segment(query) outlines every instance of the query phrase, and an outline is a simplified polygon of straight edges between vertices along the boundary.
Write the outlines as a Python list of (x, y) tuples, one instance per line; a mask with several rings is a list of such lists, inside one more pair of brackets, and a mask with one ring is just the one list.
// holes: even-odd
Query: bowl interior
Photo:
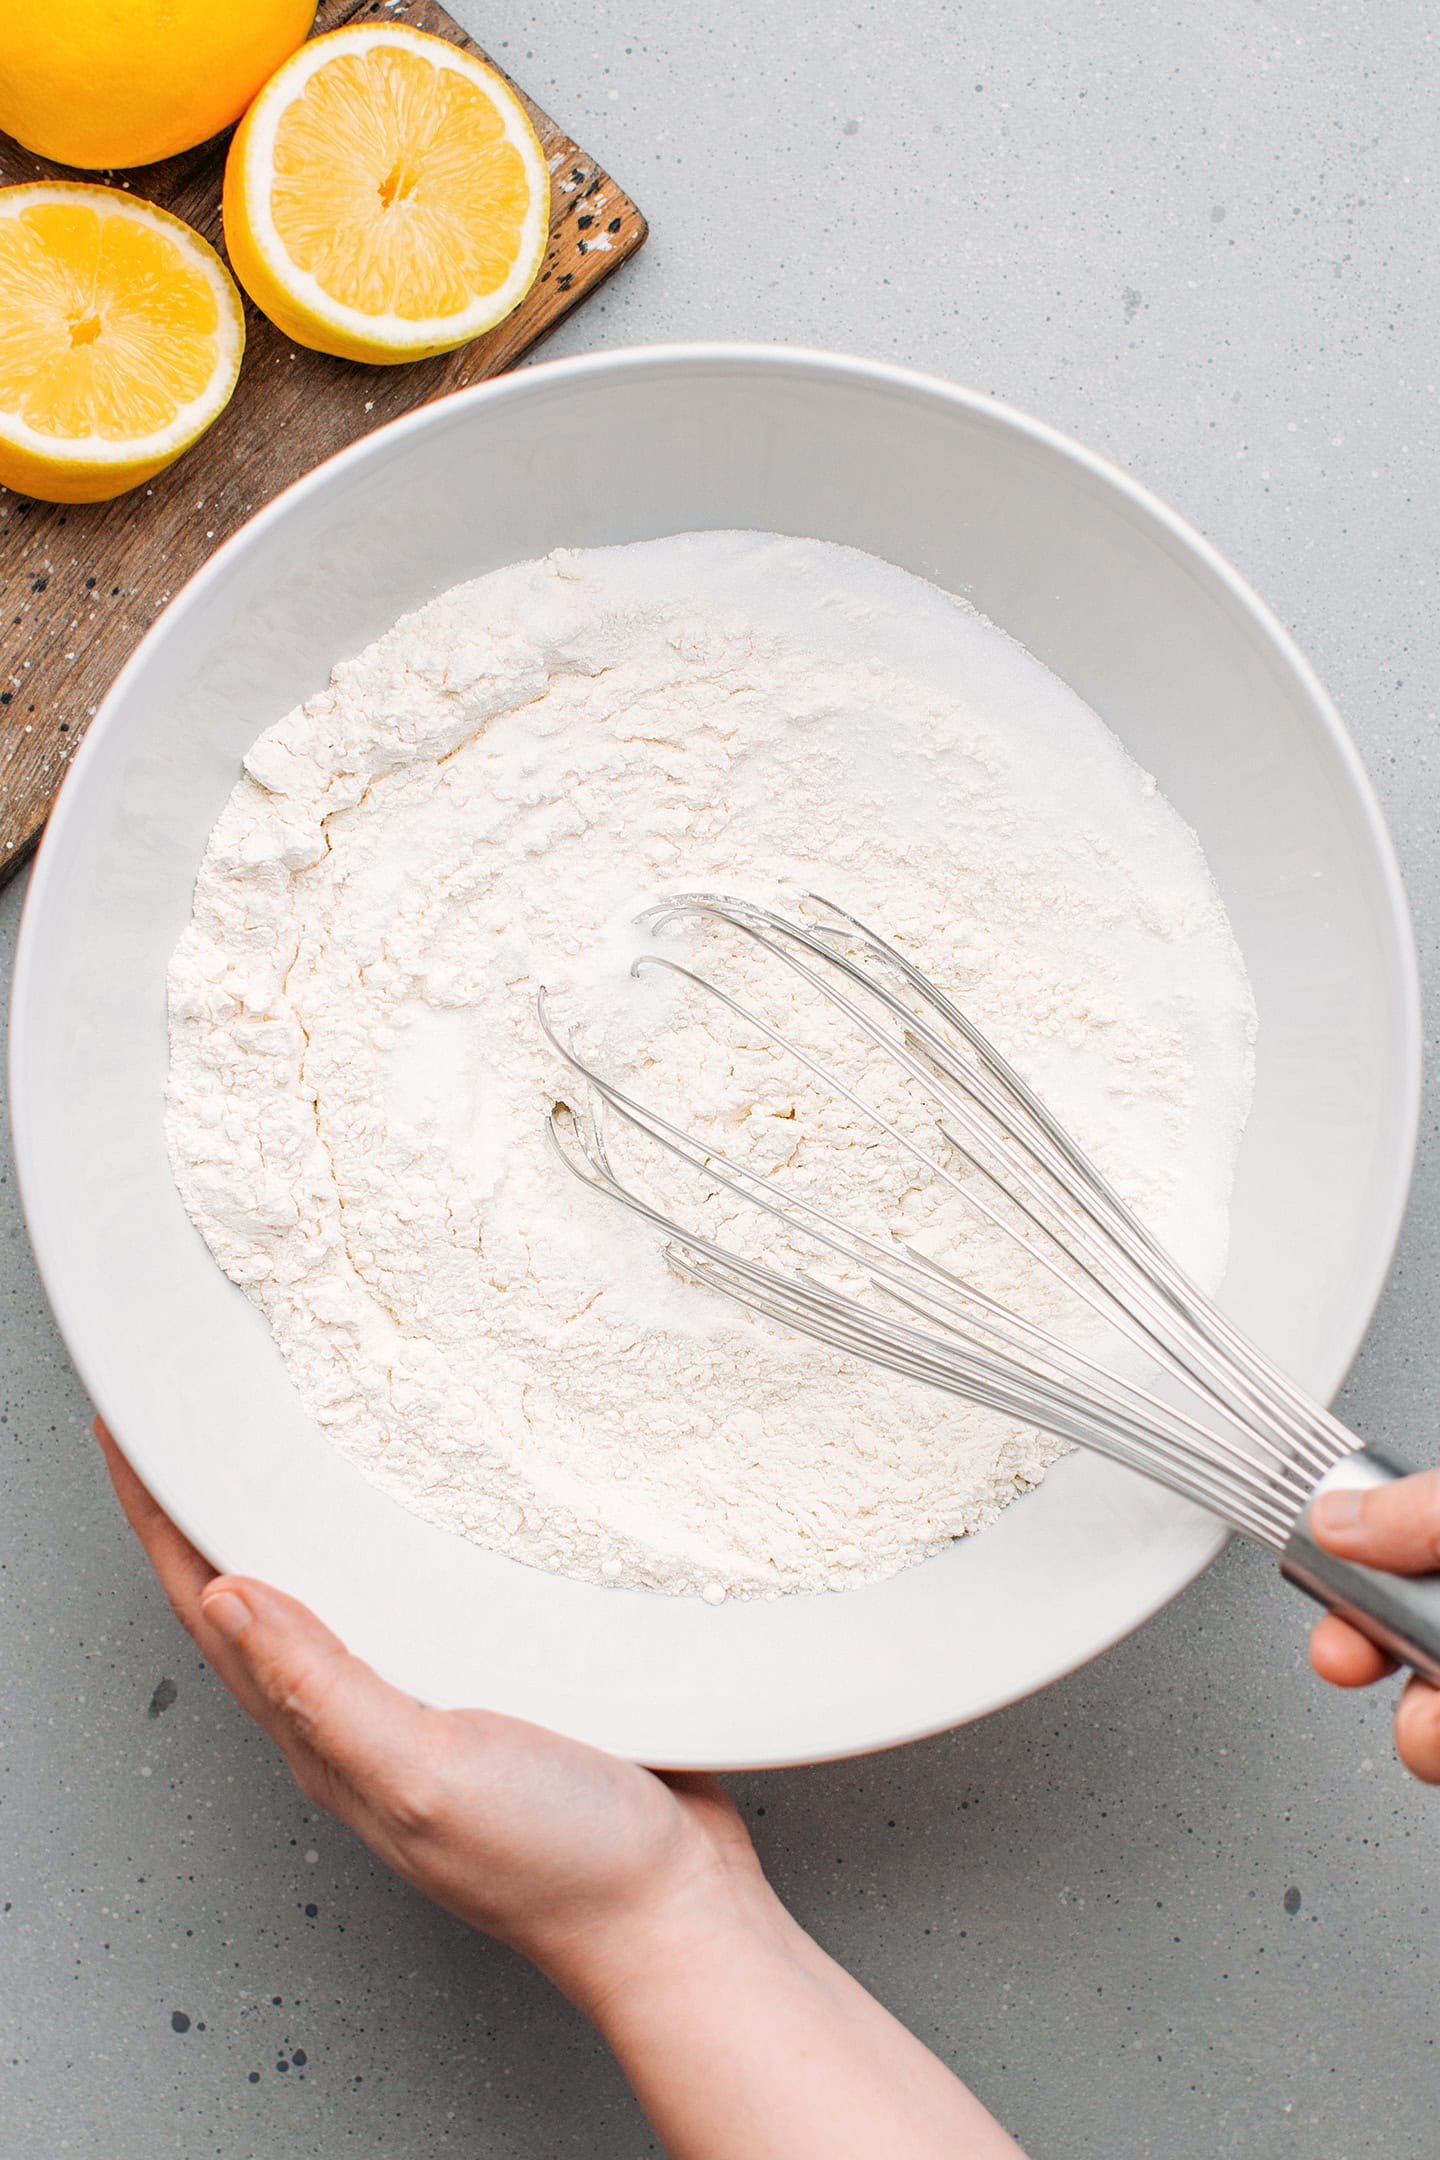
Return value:
[(218, 1564), (271, 1578), (305, 1599), (388, 1675), (431, 1701), (484, 1701), (658, 1764), (717, 1766), (793, 1762), (880, 1746), (980, 1715), (1057, 1677), (1135, 1626), (1203, 1566), (1222, 1540), (1207, 1517), (1095, 1459), (1071, 1458), (982, 1536), (888, 1582), (845, 1593), (710, 1607), (543, 1576), (424, 1524), (363, 1480), (301, 1411), (260, 1316), (217, 1270), (178, 1202), (164, 1151), (165, 970), (209, 830), (255, 734), (409, 607), (459, 580), (560, 544), (599, 545), (712, 526), (779, 530), (858, 545), (969, 597), (1090, 701), (1198, 830), (1230, 912), (1261, 1011), (1256, 1098), (1237, 1173), (1225, 1308), (1292, 1372), (1322, 1396), (1337, 1385), (1378, 1296), (1403, 1207), (1415, 1132), (1419, 1026), (1408, 921), (1385, 834), (1353, 753), (1303, 663), (1231, 572), (1162, 508), (1074, 446), (980, 398), (869, 363), (759, 349), (694, 347), (551, 364), (422, 409), (320, 468), (240, 532), (158, 620), (93, 724), (53, 818), (27, 904), (16, 981), (12, 1046), (17, 1162), (40, 1265), (72, 1355), (127, 1452), (163, 1502)]

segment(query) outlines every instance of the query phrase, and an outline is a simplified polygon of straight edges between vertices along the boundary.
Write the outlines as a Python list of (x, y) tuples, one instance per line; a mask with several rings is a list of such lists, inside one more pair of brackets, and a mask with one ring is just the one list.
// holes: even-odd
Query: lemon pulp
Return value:
[(550, 177), (538, 139), (518, 97), (493, 69), (447, 41), (403, 26), (366, 23), (331, 32), (299, 49), (267, 84), (238, 129), (227, 161), (224, 196), (225, 239), (236, 274), (255, 303), (296, 343), (343, 357), (384, 364), (422, 357), (466, 343), (511, 312), (539, 275), (549, 224)]
[(220, 316), (213, 285), (179, 255), (169, 237), (120, 215), (99, 215), (87, 206), (41, 203), (0, 224), (0, 410), (15, 413), (39, 433), (68, 438), (90, 435), (118, 443), (162, 430), (202, 393), (213, 371)]
[(0, 483), (50, 500), (97, 500), (121, 492), (169, 463), (210, 424), (227, 401), (238, 373), (244, 335), (239, 297), (213, 250), (183, 222), (118, 190), (64, 183), (39, 183), (0, 191)]
[(513, 267), (513, 237), (523, 223), (530, 195), (529, 175), (491, 97), (463, 77), (397, 46), (337, 57), (319, 70), (280, 117), (275, 138), (270, 206), (276, 232), (293, 264), (312, 275), (328, 296), (367, 315), (391, 314), (412, 322), (461, 312), (476, 296), (501, 287)]

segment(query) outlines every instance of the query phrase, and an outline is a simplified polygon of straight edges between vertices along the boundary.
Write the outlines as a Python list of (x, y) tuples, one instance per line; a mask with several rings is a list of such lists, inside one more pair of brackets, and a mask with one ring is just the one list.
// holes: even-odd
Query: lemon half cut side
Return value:
[(246, 113), (228, 154), (224, 194), (225, 243), (237, 275), (254, 302), (297, 344), (355, 360), (386, 363), (422, 358), (467, 342), (510, 314), (533, 283), (543, 259), (549, 223), (549, 174), (537, 136), (517, 96), (496, 72), (443, 39), (390, 23), (347, 27), (311, 40), (283, 64)]
[(65, 502), (102, 501), (134, 487), (170, 464), (216, 420), (234, 389), (245, 343), (241, 298), (217, 254), (197, 232), (170, 213), (117, 189), (84, 183), (38, 182), (0, 189), (0, 484), (41, 499)]

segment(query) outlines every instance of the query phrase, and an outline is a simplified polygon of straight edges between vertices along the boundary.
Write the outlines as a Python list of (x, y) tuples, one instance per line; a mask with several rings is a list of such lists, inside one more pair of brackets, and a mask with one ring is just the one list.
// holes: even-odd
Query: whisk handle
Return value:
[[(1406, 1577), (1345, 1560), (1322, 1547), (1309, 1532), (1307, 1503), (1281, 1555), (1281, 1574), (1319, 1603), (1342, 1616), (1375, 1643), (1429, 1681), (1440, 1686), (1440, 1573)], [(1377, 1448), (1364, 1447), (1343, 1458), (1320, 1480), (1311, 1499), (1326, 1491), (1369, 1488), (1388, 1484), (1412, 1472)]]

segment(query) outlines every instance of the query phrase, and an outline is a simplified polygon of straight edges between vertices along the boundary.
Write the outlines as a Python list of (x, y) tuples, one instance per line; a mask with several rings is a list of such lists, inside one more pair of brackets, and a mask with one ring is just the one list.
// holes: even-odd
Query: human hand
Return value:
[[(1341, 1491), (1324, 1494), (1311, 1505), (1309, 1523), (1317, 1542), (1340, 1557), (1399, 1574), (1411, 1575), (1440, 1570), (1440, 1471), (1431, 1470), (1364, 1491)], [(1321, 1677), (1342, 1688), (1368, 1685), (1396, 1671), (1398, 1663), (1337, 1615), (1329, 1613), (1316, 1624), (1309, 1643), (1312, 1666)], [(1440, 1784), (1440, 1691), (1413, 1675), (1403, 1691), (1395, 1716), (1395, 1744), (1402, 1762), (1421, 1781)]]
[(387, 1684), (298, 1601), (260, 1582), (217, 1574), (155, 1503), (98, 1418), (94, 1426), (121, 1504), (182, 1624), (234, 1696), (279, 1745), (306, 1797), (346, 1822), (385, 1863), (460, 1918), (518, 1948), (593, 2015), (648, 1938), (676, 1931), (677, 1916), (692, 1905), (708, 1927), (722, 1914), (765, 1910), (773, 1901), (740, 1818), (716, 1781), (700, 1776), (661, 1777), (520, 1720), (480, 1710), (437, 1711)]
[(306, 1796), (347, 1823), (382, 1860), (456, 1915), (524, 1952), (601, 2027), (673, 2160), (866, 2160), (895, 2150), (920, 2160), (1024, 2160), (1018, 2148), (961, 2082), (808, 1938), (770, 1890), (738, 1814), (713, 1778), (654, 1774), (516, 1719), (478, 1710), (434, 1711), (386, 1683), (298, 1602), (259, 1581), (217, 1574), (151, 1498), (98, 1418), (94, 1426), (120, 1500), (178, 1617), (237, 1700), (275, 1738)]

